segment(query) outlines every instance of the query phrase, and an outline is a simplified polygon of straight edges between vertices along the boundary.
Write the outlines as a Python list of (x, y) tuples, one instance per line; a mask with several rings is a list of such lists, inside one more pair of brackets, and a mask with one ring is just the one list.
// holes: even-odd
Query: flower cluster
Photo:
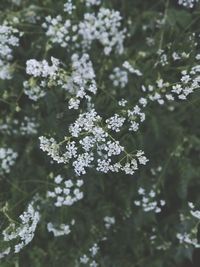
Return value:
[(108, 55), (115, 49), (117, 53), (122, 54), (124, 49), (123, 42), (125, 38), (126, 29), (120, 30), (121, 26), (121, 22), (122, 18), (119, 12), (102, 7), (96, 15), (93, 13), (88, 13), (84, 14), (84, 20), (79, 24), (79, 28), (78, 33), (83, 38), (82, 45), (84, 48), (88, 49), (91, 45), (93, 41), (98, 40), (103, 46), (105, 55)]
[(47, 197), (50, 198), (54, 199), (54, 205), (57, 207), (66, 206), (70, 206), (72, 205), (83, 198), (83, 192), (80, 191), (80, 187), (81, 188), (83, 184), (83, 180), (78, 180), (75, 182), (74, 183), (71, 179), (65, 180), (60, 176), (62, 175), (59, 175), (54, 178), (54, 180), (55, 186), (53, 191), (48, 191), (47, 193)]
[(124, 88), (127, 85), (128, 81), (128, 75), (127, 71), (119, 68), (120, 67), (115, 67), (113, 70), (113, 72), (109, 77), (112, 82), (113, 80), (113, 85), (116, 87)]
[(68, 224), (61, 224), (57, 226), (56, 227), (53, 223), (49, 222), (47, 225), (48, 232), (52, 232), (55, 237), (57, 237), (70, 234), (71, 231), (70, 226), (74, 225), (76, 223), (74, 222), (76, 221), (72, 220), (70, 225)]
[(3, 80), (12, 78), (11, 71), (12, 73), (12, 68), (9, 62), (12, 60), (13, 56), (13, 47), (15, 47), (19, 45), (19, 31), (11, 26), (4, 25), (0, 25), (0, 79), (4, 79)]
[[(162, 105), (167, 101), (175, 101), (176, 99), (181, 100), (186, 100), (190, 94), (194, 92), (195, 90), (199, 88), (200, 84), (200, 78), (199, 72), (200, 74), (200, 68), (198, 62), (195, 62), (194, 66), (189, 70), (182, 70), (181, 72), (181, 76), (180, 81), (176, 82), (175, 84), (171, 86), (169, 82), (164, 82), (163, 79), (158, 79), (156, 82), (156, 86), (150, 85), (146, 86), (142, 85), (142, 91), (146, 93), (146, 99), (149, 101), (153, 102), (155, 101)], [(198, 57), (195, 58), (198, 60)]]
[(26, 62), (26, 72), (28, 75), (32, 75), (34, 77), (41, 77), (45, 78), (50, 77), (54, 77), (58, 70), (59, 64), (59, 60), (53, 57), (51, 57), (52, 65), (50, 66), (46, 60), (38, 61), (34, 59), (31, 59)]
[(15, 223), (11, 223), (3, 232), (3, 241), (8, 242), (16, 240), (16, 244), (14, 246), (14, 253), (18, 253), (24, 247), (31, 242), (34, 236), (36, 229), (38, 223), (40, 219), (40, 215), (36, 208), (34, 208), (34, 202), (31, 202), (28, 206), (26, 211), (23, 212), (19, 217), (21, 221), (21, 222), (20, 226), (16, 226), (16, 224)]
[(138, 105), (135, 105), (133, 109), (128, 109), (127, 112), (128, 120), (130, 124), (129, 131), (133, 131), (135, 132), (139, 129), (140, 123), (144, 122), (144, 121), (146, 117), (144, 112), (143, 109), (146, 106), (146, 102), (147, 103), (145, 99), (140, 99), (140, 101)]
[(200, 65), (197, 65), (193, 67), (192, 68), (189, 72), (185, 70), (181, 72), (182, 75), (180, 83), (179, 83), (176, 85), (172, 86), (172, 90), (170, 91), (174, 94), (173, 95), (178, 97), (178, 99), (185, 100), (187, 99), (188, 95), (189, 95), (194, 92), (195, 89), (199, 88), (200, 84)]
[[(67, 142), (66, 148), (66, 152), (60, 154), (60, 145), (52, 138), (48, 139), (45, 137), (40, 137), (40, 148), (45, 151), (56, 161), (60, 163), (67, 163), (73, 159), (72, 165), (76, 174), (80, 176), (86, 173), (86, 168), (93, 166), (94, 169), (94, 162), (96, 158), (94, 155), (95, 149), (97, 157), (98, 155), (96, 170), (103, 173), (124, 171), (127, 174), (133, 174), (138, 168), (138, 164), (145, 165), (148, 160), (144, 155), (144, 151), (138, 151), (134, 154), (127, 153), (124, 147), (120, 145), (119, 141), (115, 140), (104, 128), (100, 126), (102, 119), (93, 108), (91, 111), (80, 114), (78, 118), (74, 123), (70, 125), (69, 130), (72, 138), (78, 141), (67, 141), (69, 140), (68, 136), (63, 142)], [(117, 161), (116, 163), (112, 163), (112, 157), (126, 154), (122, 159)], [(78, 154), (77, 151), (81, 151)], [(124, 165), (122, 161), (125, 161)]]
[[(51, 57), (52, 65), (50, 66), (46, 60), (40, 61), (34, 60), (36, 59), (31, 59), (26, 62), (26, 73), (29, 75), (33, 76), (28, 81), (24, 81), (23, 86), (24, 84), (24, 92), (31, 100), (36, 101), (46, 95), (46, 88), (50, 82), (55, 80), (57, 78), (57, 74), (59, 67), (59, 60), (53, 57)], [(38, 86), (37, 82), (37, 79), (34, 78), (42, 78)]]
[[(45, 18), (45, 22), (42, 25), (45, 30), (46, 28), (46, 34), (50, 39), (53, 44), (56, 43), (65, 48), (66, 47), (68, 46), (70, 41), (76, 41), (77, 37), (76, 35), (72, 37), (71, 36), (71, 32), (75, 31), (76, 32), (77, 31), (77, 27), (76, 26), (72, 28), (71, 22), (68, 18), (64, 23), (61, 15), (59, 15), (54, 18), (50, 17), (52, 16), (48, 16)], [(64, 9), (66, 11), (71, 13), (69, 6), (65, 4)]]
[[(105, 8), (101, 7), (97, 14), (93, 13), (85, 13), (83, 21), (74, 24), (71, 19), (67, 19), (64, 23), (61, 15), (59, 15), (54, 18), (50, 16), (46, 17), (45, 21), (42, 26), (46, 31), (46, 35), (50, 38), (50, 42), (59, 44), (62, 47), (66, 47), (70, 48), (70, 43), (75, 43), (79, 39), (79, 43), (75, 44), (74, 47), (80, 47), (86, 51), (91, 48), (91, 44), (95, 41), (99, 41), (104, 48), (105, 55), (109, 55), (114, 49), (117, 53), (121, 54), (124, 49), (123, 44), (125, 37), (126, 29), (120, 30), (122, 18), (119, 12)], [(72, 3), (68, 1), (64, 6), (64, 10), (70, 14), (76, 7)], [(93, 0), (87, 0), (86, 3), (87, 6), (95, 5), (99, 5), (101, 1)]]
[(106, 120), (107, 128), (113, 130), (111, 131), (119, 132), (125, 121), (125, 118), (123, 117), (121, 117), (117, 114), (113, 114), (115, 115), (107, 119)]
[(67, 162), (67, 158), (66, 160), (65, 155), (62, 155), (60, 154), (59, 145), (55, 140), (56, 139), (52, 138), (53, 137), (49, 138), (49, 139), (43, 136), (41, 136), (39, 137), (40, 143), (40, 149), (48, 153), (46, 154), (50, 156), (58, 163), (63, 163)]
[(52, 65), (49, 65), (46, 60), (40, 61), (33, 59), (27, 61), (26, 66), (26, 73), (32, 76), (29, 80), (24, 82), (24, 91), (27, 96), (32, 100), (36, 101), (41, 98), (45, 96), (47, 88), (57, 85), (69, 94), (70, 99), (68, 105), (69, 109), (78, 109), (82, 99), (86, 99), (89, 103), (91, 100), (90, 94), (96, 94), (97, 88), (94, 70), (88, 54), (83, 54), (80, 58), (77, 54), (73, 54), (71, 58), (72, 62), (72, 72), (70, 77), (65, 70), (60, 67), (61, 64), (59, 60), (51, 56)]
[(139, 200), (135, 200), (134, 203), (137, 206), (141, 206), (144, 212), (154, 211), (156, 213), (160, 213), (162, 211), (161, 208), (163, 206), (166, 204), (164, 199), (163, 201), (162, 199), (158, 201), (156, 200), (157, 198), (156, 192), (153, 190), (152, 190), (148, 193), (146, 193), (145, 189), (141, 187), (140, 187), (138, 191), (138, 193), (142, 198)]
[(64, 11), (71, 15), (73, 11), (74, 10), (77, 8), (75, 7), (77, 6), (73, 5), (72, 0), (68, 0), (64, 5)]
[(11, 168), (15, 163), (16, 159), (18, 155), (18, 153), (13, 151), (13, 149), (9, 148), (0, 148), (0, 174), (9, 173), (11, 169)]
[(78, 109), (80, 104), (80, 100), (85, 98), (86, 100), (90, 102), (91, 96), (88, 94), (96, 94), (97, 90), (97, 88), (95, 78), (95, 74), (93, 68), (92, 63), (89, 58), (89, 54), (84, 54), (80, 57), (79, 58), (78, 54), (73, 54), (72, 57), (72, 73), (68, 80), (67, 84), (62, 87), (67, 90), (70, 94), (75, 95), (69, 101), (69, 109)]

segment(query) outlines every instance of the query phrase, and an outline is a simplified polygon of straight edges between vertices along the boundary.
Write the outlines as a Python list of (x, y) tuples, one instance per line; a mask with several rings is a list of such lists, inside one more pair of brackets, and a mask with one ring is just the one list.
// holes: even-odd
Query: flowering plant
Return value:
[(199, 262), (198, 253), (200, 245), (198, 224), (200, 219), (199, 174), (200, 129), (198, 112), (200, 79), (200, 34), (198, 29), (200, 5), (198, 0), (135, 1), (73, 0), (58, 1), (46, 0), (12, 0), (6, 1), (2, 0), (0, 4), (0, 108), (1, 112), (0, 123), (0, 216), (1, 220), (0, 259), (2, 267), (15, 266), (28, 266), (40, 267), (49, 266), (83, 266), (170, 267)]

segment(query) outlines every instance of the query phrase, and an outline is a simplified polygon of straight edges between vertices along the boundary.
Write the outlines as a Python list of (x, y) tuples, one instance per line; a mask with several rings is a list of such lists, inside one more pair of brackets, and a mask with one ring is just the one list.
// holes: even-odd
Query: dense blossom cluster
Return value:
[(13, 151), (13, 149), (11, 148), (0, 148), (0, 174), (2, 174), (6, 173), (6, 174), (10, 172), (11, 168), (15, 163), (16, 159), (18, 155), (18, 153)]
[(107, 128), (112, 130), (116, 132), (119, 132), (121, 127), (122, 127), (125, 121), (125, 118), (123, 117), (121, 117), (117, 114), (115, 114), (115, 115), (111, 117), (106, 120)]
[[(23, 212), (19, 217), (21, 221), (20, 226), (18, 226), (14, 223), (11, 223), (8, 228), (5, 229), (2, 234), (3, 234), (3, 240), (10, 243), (12, 241), (16, 240), (14, 246), (14, 253), (18, 253), (25, 246), (31, 242), (34, 236), (37, 225), (40, 219), (40, 215), (38, 210), (34, 208), (34, 202), (31, 202), (28, 206), (26, 211)], [(4, 254), (6, 254), (5, 251)]]
[[(92, 63), (89, 58), (89, 54), (83, 54), (80, 58), (77, 54), (73, 54), (71, 58), (72, 62), (72, 71), (71, 76), (68, 77), (67, 73), (63, 69), (59, 68), (60, 62), (57, 58), (51, 57), (52, 65), (49, 65), (46, 60), (40, 61), (33, 59), (26, 61), (26, 73), (32, 76), (29, 80), (24, 82), (24, 91), (27, 96), (32, 100), (36, 101), (41, 98), (45, 96), (48, 88), (58, 84), (59, 86), (69, 94), (69, 101), (68, 105), (69, 109), (78, 109), (82, 99), (86, 99), (89, 103), (91, 100), (91, 94), (96, 94), (97, 90), (97, 87), (95, 79), (95, 74), (93, 68)], [(39, 78), (40, 82), (36, 79)]]
[[(24, 92), (31, 100), (36, 101), (46, 95), (46, 87), (48, 86), (48, 82), (51, 80), (55, 80), (56, 79), (59, 66), (59, 60), (53, 57), (51, 57), (52, 65), (49, 65), (47, 61), (46, 60), (40, 61), (34, 60), (36, 59), (31, 59), (26, 62), (26, 73), (29, 75), (33, 76), (33, 77), (23, 83), (24, 87)], [(40, 77), (41, 79), (39, 86), (34, 78), (38, 78)]]
[[(76, 174), (80, 176), (86, 173), (86, 168), (93, 167), (99, 172), (108, 173), (109, 171), (114, 172), (119, 172), (120, 170), (128, 174), (133, 174), (138, 169), (138, 165), (145, 165), (148, 161), (143, 151), (138, 151), (134, 154), (127, 153), (124, 147), (120, 145), (119, 141), (115, 140), (104, 128), (100, 126), (102, 119), (93, 108), (91, 111), (80, 114), (78, 118), (74, 123), (70, 125), (69, 130), (72, 138), (78, 141), (67, 141), (69, 140), (68, 136), (64, 141), (66, 140), (66, 152), (61, 153), (60, 145), (52, 138), (40, 137), (40, 148), (48, 153), (53, 159), (59, 163), (68, 163), (72, 159), (72, 165)], [(115, 156), (120, 156), (119, 155), (124, 156), (116, 162), (112, 164), (112, 157)], [(96, 163), (94, 166), (95, 156), (95, 151), (97, 156)], [(109, 123), (109, 119), (107, 122)], [(80, 153), (76, 152), (80, 151)]]
[(55, 57), (51, 57), (52, 65), (50, 66), (46, 60), (41, 61), (41, 62), (34, 59), (31, 59), (26, 62), (26, 73), (33, 76), (34, 77), (45, 77), (43, 78), (50, 77), (54, 77), (57, 71), (58, 71), (59, 61), (60, 60), (53, 58)]
[[(109, 55), (114, 49), (119, 54), (123, 53), (124, 48), (123, 44), (125, 37), (126, 29), (121, 30), (121, 24), (122, 18), (119, 12), (105, 8), (101, 7), (97, 14), (93, 13), (85, 13), (82, 21), (76, 24), (73, 24), (72, 20), (68, 19), (63, 22), (64, 20), (60, 14), (54, 18), (50, 16), (46, 17), (46, 20), (43, 24), (43, 28), (46, 29), (46, 34), (50, 39), (52, 43), (56, 43), (63, 47), (69, 47), (70, 43), (79, 41), (79, 45), (77, 44), (73, 45), (76, 47), (80, 46), (85, 52), (89, 49), (94, 41), (99, 41), (104, 48), (105, 55)], [(70, 3), (72, 2), (67, 2), (64, 7), (64, 10), (71, 14), (75, 6)], [(93, 0), (87, 1), (86, 2), (86, 6), (99, 5), (100, 1)]]
[(104, 48), (104, 54), (109, 55), (113, 49), (116, 49), (117, 53), (121, 54), (124, 50), (123, 43), (125, 36), (126, 30), (120, 30), (122, 17), (118, 11), (110, 10), (105, 8), (101, 8), (96, 16), (94, 13), (86, 13), (84, 16), (84, 21), (79, 24), (79, 28), (78, 33), (83, 39), (83, 44), (82, 42), (83, 47), (87, 48), (91, 45), (94, 40), (98, 40), (102, 44)]
[(80, 58), (77, 54), (73, 54), (72, 57), (72, 73), (67, 82), (66, 86), (62, 86), (71, 94), (75, 96), (69, 100), (69, 109), (78, 109), (81, 101), (81, 99), (86, 99), (89, 103), (91, 99), (90, 93), (91, 94), (96, 94), (97, 90), (97, 87), (95, 79), (95, 74), (93, 68), (92, 63), (89, 58), (89, 54), (83, 54)]
[(9, 62), (12, 60), (13, 56), (13, 48), (19, 45), (19, 31), (11, 26), (4, 25), (0, 25), (0, 79), (11, 79), (12, 75), (12, 68)]

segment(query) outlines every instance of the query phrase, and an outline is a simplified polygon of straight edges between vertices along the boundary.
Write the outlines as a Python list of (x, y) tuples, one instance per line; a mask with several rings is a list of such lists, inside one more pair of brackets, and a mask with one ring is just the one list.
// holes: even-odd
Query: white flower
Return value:
[(143, 195), (145, 192), (144, 188), (140, 187), (138, 190), (138, 193), (141, 195)]
[(68, 0), (64, 5), (64, 11), (71, 15), (74, 9), (75, 11), (76, 7), (76, 6), (72, 4), (72, 0)]
[(88, 250), (92, 253), (91, 254), (93, 258), (97, 253), (99, 250), (99, 248), (97, 244), (96, 243)]
[(63, 180), (63, 179), (61, 175), (57, 175), (54, 179), (55, 183), (60, 184)]
[(73, 183), (71, 179), (67, 180), (64, 182), (64, 183), (66, 187), (67, 188), (71, 188), (73, 185)]
[(124, 99), (122, 99), (118, 102), (119, 106), (125, 107), (128, 101)]
[(80, 257), (80, 262), (84, 264), (87, 264), (89, 261), (89, 259), (87, 255), (84, 255)]
[(84, 183), (83, 180), (79, 180), (81, 179), (77, 180), (76, 185), (79, 187), (81, 187), (83, 184)]

